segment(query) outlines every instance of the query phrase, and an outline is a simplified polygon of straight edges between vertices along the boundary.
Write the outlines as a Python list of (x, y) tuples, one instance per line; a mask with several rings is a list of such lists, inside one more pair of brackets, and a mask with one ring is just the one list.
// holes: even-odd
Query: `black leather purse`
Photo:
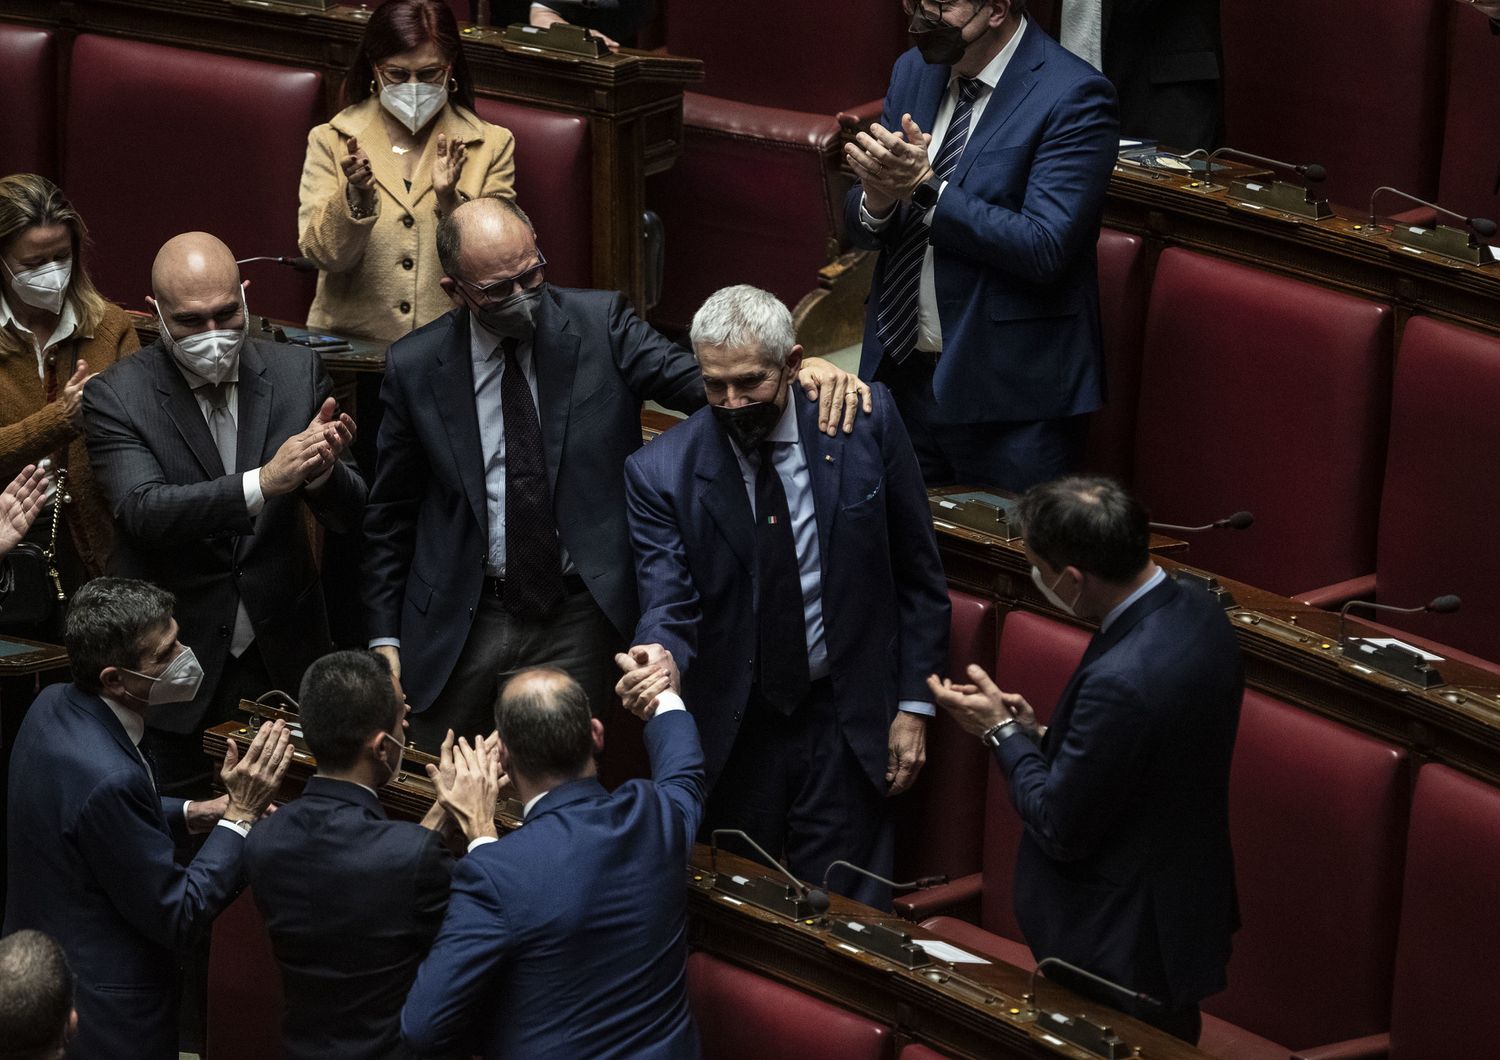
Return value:
[(18, 632), (36, 629), (52, 618), (57, 604), (56, 594), (49, 576), (49, 562), (44, 550), (30, 541), (16, 544), (0, 564), (0, 628)]

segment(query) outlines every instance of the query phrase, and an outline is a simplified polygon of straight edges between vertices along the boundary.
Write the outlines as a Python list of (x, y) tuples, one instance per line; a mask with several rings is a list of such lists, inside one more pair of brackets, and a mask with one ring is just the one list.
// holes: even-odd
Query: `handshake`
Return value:
[(669, 691), (680, 695), (681, 689), (679, 672), (671, 653), (660, 644), (635, 645), (625, 653), (616, 653), (615, 661), (625, 675), (616, 683), (615, 690), (625, 708), (643, 720), (650, 720), (657, 707), (659, 694)]

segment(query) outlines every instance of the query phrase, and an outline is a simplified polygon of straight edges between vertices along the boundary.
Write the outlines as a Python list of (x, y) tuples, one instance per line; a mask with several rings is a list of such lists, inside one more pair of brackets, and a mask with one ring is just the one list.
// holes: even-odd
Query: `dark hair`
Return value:
[(463, 203), (454, 210), (440, 218), (436, 234), (436, 244), (439, 260), (445, 274), (455, 278), (459, 277), (459, 260), (461, 252), (461, 232), (466, 217), (482, 207), (473, 204), (494, 203), (519, 220), (535, 235), (534, 228), (527, 214), (512, 200), (491, 196), (486, 196)]
[(60, 1056), (73, 1006), (74, 977), (62, 947), (54, 940), (41, 932), (27, 929), (19, 931), (0, 939), (0, 1056), (7, 1058), (36, 1058)]
[(557, 669), (533, 668), (517, 673), (503, 688), (496, 706), (496, 727), (509, 755), (511, 769), (535, 780), (552, 777), (575, 777), (582, 773), (593, 756), (592, 717), (586, 693), (574, 679)]
[(1118, 481), (1106, 476), (1075, 475), (1031, 487), (1021, 498), (1018, 511), (1026, 544), (1056, 571), (1071, 565), (1112, 583), (1126, 583), (1141, 571), (1148, 559), (1149, 528), (1146, 510)]
[(449, 58), (452, 76), (457, 86), (451, 100), (473, 111), (475, 106), (473, 83), (456, 20), (452, 11), (443, 0), (388, 0), (373, 10), (354, 57), (345, 75), (343, 93), (347, 104), (359, 103), (371, 96), (371, 85), (376, 78), (375, 65), (396, 55), (430, 43), (436, 44)]
[(65, 643), (70, 659), (75, 684), (84, 690), (96, 694), (101, 691), (99, 673), (110, 666), (138, 669), (145, 651), (147, 636), (167, 626), (172, 619), (175, 599), (171, 593), (147, 582), (131, 579), (100, 577), (85, 583), (72, 598), (65, 621)]
[[(349, 650), (331, 653), (316, 660), (307, 670), (299, 690), (299, 712), (303, 734), (320, 767), (347, 769), (357, 762), (365, 742), (378, 731), (391, 731), (393, 722), (399, 727), (402, 705), (397, 698), (388, 661), (374, 652)], [(391, 734), (398, 739), (402, 738), (398, 730)]]

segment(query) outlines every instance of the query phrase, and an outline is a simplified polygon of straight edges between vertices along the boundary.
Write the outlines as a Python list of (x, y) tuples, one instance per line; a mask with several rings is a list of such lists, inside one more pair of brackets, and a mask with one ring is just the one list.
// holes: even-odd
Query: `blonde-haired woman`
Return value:
[[(112, 520), (101, 494), (96, 489), (81, 431), (82, 391), (89, 378), (140, 347), (128, 314), (98, 294), (81, 260), (88, 233), (83, 221), (64, 194), (46, 178), (28, 173), (0, 177), (0, 482), (12, 477), (27, 464), (48, 462), (53, 474), (66, 469), (65, 487), (52, 502), (65, 498), (60, 517), (57, 564), (69, 593), (85, 579), (103, 573), (112, 548)], [(53, 518), (50, 509), (37, 518), (30, 537), (45, 547)]]

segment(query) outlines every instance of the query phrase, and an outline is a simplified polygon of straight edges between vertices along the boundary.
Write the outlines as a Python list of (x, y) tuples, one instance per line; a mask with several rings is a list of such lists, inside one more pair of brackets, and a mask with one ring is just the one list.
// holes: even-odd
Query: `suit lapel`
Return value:
[(753, 572), (755, 568), (753, 532), (753, 515), (739, 464), (727, 439), (710, 416), (704, 415), (704, 429), (709, 436), (698, 449), (700, 456), (696, 470), (699, 498), (714, 520), (732, 550), (747, 571)]
[(145, 770), (145, 766), (140, 752), (130, 740), (123, 726), (101, 697), (86, 692), (74, 685), (69, 685), (67, 692), (68, 698), (76, 707), (96, 720), (109, 734), (122, 751)]
[(555, 493), (568, 423), (580, 344), (580, 340), (570, 329), (565, 317), (552, 301), (552, 296), (549, 292), (543, 296), (533, 343), (532, 358), (538, 386), (539, 419), (543, 437), (551, 491)]
[(1043, 35), (1039, 27), (1034, 24), (1029, 24), (1000, 80), (992, 92), (977, 126), (972, 132), (954, 171), (953, 179), (961, 183), (976, 159), (982, 155), (985, 144), (1000, 130), (1038, 82), (1038, 71), (1045, 61), (1043, 54)]
[[(807, 463), (814, 501), (821, 558), (829, 555), (831, 532), (837, 515), (843, 466), (842, 435), (830, 438), (817, 427), (818, 402), (806, 400), (799, 387), (793, 386), (788, 399), (798, 403), (796, 410), (799, 435)], [(825, 558), (822, 565), (827, 569), (827, 562)]]
[(480, 436), (474, 390), (473, 368), (471, 363), (469, 316), (467, 310), (457, 310), (450, 315), (453, 322), (448, 342), (439, 346), (430, 384), (435, 401), (434, 408), (442, 420), (462, 486), (478, 525), (488, 533), (487, 501), (484, 480), (484, 457)]
[(145, 351), (154, 355), (157, 388), (161, 398), (161, 408), (176, 428), (203, 471), (206, 479), (215, 479), (229, 473), (230, 469), (225, 468), (197, 400), (170, 355), (158, 344)]
[(268, 367), (254, 341), (247, 339), (240, 360), (239, 381), (237, 385), (238, 416), (235, 471), (240, 472), (261, 466), (268, 460), (263, 452), (268, 435), (270, 414), (273, 402), (273, 388), (266, 376)]
[[(913, 104), (910, 109), (913, 119), (923, 132), (930, 132), (934, 126), (937, 112), (946, 92), (951, 75), (951, 67), (924, 63), (916, 85)], [(900, 134), (899, 117), (898, 127), (890, 131)]]

